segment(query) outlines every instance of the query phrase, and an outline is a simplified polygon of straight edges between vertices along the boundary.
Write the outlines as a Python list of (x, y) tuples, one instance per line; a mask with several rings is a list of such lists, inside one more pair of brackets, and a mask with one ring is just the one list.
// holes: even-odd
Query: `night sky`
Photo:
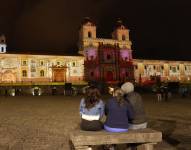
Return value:
[(117, 18), (121, 18), (126, 26), (130, 29), (130, 38), (133, 42), (134, 58), (166, 59), (191, 60), (191, 49), (190, 45), (191, 41), (191, 0), (185, 0), (123, 0), (0, 0), (0, 32), (5, 34), (7, 38), (8, 52), (45, 52), (52, 52), (56, 54), (77, 53), (78, 49), (77, 45), (78, 37), (78, 31), (83, 18), (89, 16), (96, 22), (97, 28), (97, 36), (99, 37), (110, 38), (116, 22)]

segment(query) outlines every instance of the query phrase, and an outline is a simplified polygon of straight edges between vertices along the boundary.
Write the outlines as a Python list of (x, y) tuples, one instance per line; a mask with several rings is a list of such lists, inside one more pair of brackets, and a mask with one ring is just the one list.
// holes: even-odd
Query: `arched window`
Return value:
[(44, 77), (44, 70), (41, 70), (40, 72), (40, 76), (43, 77)]
[(25, 77), (27, 77), (27, 71), (25, 70), (22, 71), (22, 76)]
[(91, 38), (92, 36), (92, 34), (89, 30), (88, 34), (88, 38)]
[(1, 47), (1, 52), (4, 52), (4, 47)]
[(122, 40), (125, 41), (126, 40), (126, 36), (124, 35), (122, 35)]

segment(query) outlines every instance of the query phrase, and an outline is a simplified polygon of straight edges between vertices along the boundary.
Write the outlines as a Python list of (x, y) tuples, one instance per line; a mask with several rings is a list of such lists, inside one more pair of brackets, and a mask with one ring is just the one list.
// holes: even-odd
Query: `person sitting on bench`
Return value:
[(92, 86), (87, 89), (85, 94), (85, 98), (82, 98), (80, 104), (80, 109), (81, 121), (81, 125), (80, 125), (82, 130), (91, 131), (96, 131), (101, 130), (103, 129), (103, 125), (101, 121), (99, 120), (103, 117), (104, 113), (104, 104), (102, 100), (100, 99), (100, 95), (101, 95), (98, 89), (97, 88)]
[(147, 123), (146, 116), (143, 103), (142, 98), (140, 94), (136, 92), (134, 92), (134, 86), (131, 82), (128, 82), (124, 83), (121, 87), (121, 88), (125, 95), (124, 94), (125, 100), (127, 100), (131, 106), (133, 113), (134, 114), (132, 120), (130, 120), (129, 125), (129, 129), (143, 129), (147, 127)]
[(104, 125), (104, 129), (107, 131), (112, 132), (127, 132), (128, 130), (129, 125), (128, 122), (133, 116), (130, 105), (129, 105), (127, 101), (125, 101), (124, 96), (124, 95), (123, 91), (119, 88), (118, 88), (114, 90), (114, 95), (111, 99), (110, 98), (106, 104), (105, 109), (105, 113), (107, 117), (106, 116), (106, 121)]

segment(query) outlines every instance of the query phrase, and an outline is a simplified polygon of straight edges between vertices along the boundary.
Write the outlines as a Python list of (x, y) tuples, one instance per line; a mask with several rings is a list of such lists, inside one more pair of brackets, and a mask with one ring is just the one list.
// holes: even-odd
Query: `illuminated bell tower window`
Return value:
[(27, 77), (27, 71), (25, 70), (22, 71), (22, 76), (25, 77)]
[(122, 35), (122, 40), (125, 41), (126, 39), (125, 35)]
[(88, 38), (92, 38), (92, 34), (89, 30), (88, 34)]
[(43, 77), (44, 77), (44, 70), (41, 70), (40, 72), (40, 76)]

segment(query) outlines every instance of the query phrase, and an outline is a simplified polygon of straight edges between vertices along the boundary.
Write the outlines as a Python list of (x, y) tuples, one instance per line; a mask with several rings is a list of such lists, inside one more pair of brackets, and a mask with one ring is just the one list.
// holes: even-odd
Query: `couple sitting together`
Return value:
[[(100, 99), (100, 93), (98, 89), (94, 87), (89, 87), (86, 92), (86, 96), (82, 99), (80, 105), (81, 125), (81, 129), (87, 131), (98, 131), (104, 129), (109, 132), (127, 132), (129, 128), (130, 129), (142, 129), (147, 127), (146, 117), (145, 114), (143, 106), (142, 98), (141, 97), (138, 93), (134, 92), (134, 85), (129, 82), (125, 82), (121, 87), (114, 90), (114, 94), (112, 98), (107, 101), (106, 104)], [(103, 124), (101, 120), (104, 115), (106, 116), (106, 120)]]

